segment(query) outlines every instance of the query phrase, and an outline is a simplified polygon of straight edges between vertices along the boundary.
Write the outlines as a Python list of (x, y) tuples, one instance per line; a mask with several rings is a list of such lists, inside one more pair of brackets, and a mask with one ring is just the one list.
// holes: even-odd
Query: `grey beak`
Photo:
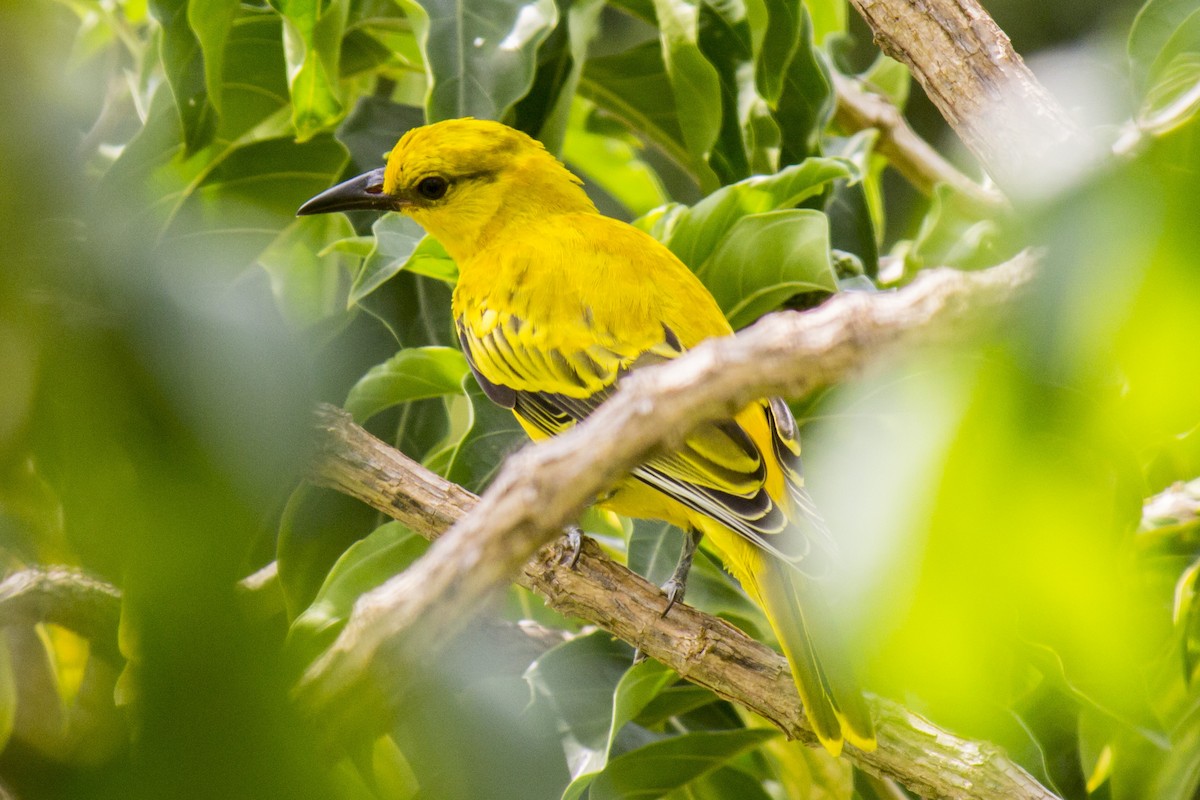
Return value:
[(296, 213), (300, 216), (351, 210), (395, 210), (401, 203), (399, 199), (383, 193), (384, 168), (379, 168), (345, 181), (315, 196), (303, 204)]

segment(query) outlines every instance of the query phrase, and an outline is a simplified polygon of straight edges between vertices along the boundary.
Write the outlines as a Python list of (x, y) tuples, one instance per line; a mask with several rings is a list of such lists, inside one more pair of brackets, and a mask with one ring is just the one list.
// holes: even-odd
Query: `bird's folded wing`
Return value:
[[(671, 331), (664, 327), (660, 336), (633, 344), (604, 342), (582, 350), (552, 349), (524, 334), (524, 326), (502, 318), (483, 336), (459, 320), (459, 337), (472, 371), (491, 400), (510, 409), (526, 423), (547, 436), (558, 435), (589, 415), (614, 392), (617, 382), (630, 369), (679, 356), (683, 349)], [(633, 470), (633, 476), (691, 509), (715, 520), (786, 561), (797, 563), (811, 550), (809, 535), (778, 535), (789, 529), (787, 510), (766, 490), (767, 466), (759, 446), (736, 420), (726, 420), (701, 425), (677, 451), (655, 457)], [(773, 453), (766, 455), (782, 465), (790, 501), (807, 516), (814, 513), (800, 477), (794, 420), (781, 400), (761, 403), (771, 429)]]

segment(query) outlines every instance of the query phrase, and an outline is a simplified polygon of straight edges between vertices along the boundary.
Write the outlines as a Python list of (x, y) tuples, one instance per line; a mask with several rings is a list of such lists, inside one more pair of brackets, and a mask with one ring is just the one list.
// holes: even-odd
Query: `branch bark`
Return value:
[(1063, 108), (1029, 70), (1004, 33), (976, 0), (851, 0), (871, 28), (877, 45), (887, 54), (907, 65), (934, 105), (995, 180), (1011, 197), (1027, 193), (1027, 185), (1046, 175), (1061, 175), (1065, 165), (1083, 164), (1101, 150), (1088, 140)]
[(117, 637), (121, 598), (120, 590), (110, 584), (70, 567), (28, 568), (11, 574), (0, 585), (0, 628), (14, 624), (32, 625), (43, 622), (58, 624), (90, 640), (94, 649), (113, 664), (122, 664)]
[[(451, 527), (416, 565), (360, 599), (340, 636), (303, 678), (298, 693), (324, 714), (353, 717), (363, 697), (376, 698), (372, 665), (388, 663), (380, 653), (420, 653), (425, 660), (510, 576), (545, 597), (559, 612), (595, 623), (676, 670), (681, 675), (755, 711), (798, 739), (814, 742), (784, 659), (728, 624), (682, 604), (660, 617), (665, 600), (659, 589), (607, 558), (589, 541), (575, 570), (563, 565), (563, 542), (548, 544), (588, 501), (657, 449), (675, 447), (695, 424), (729, 415), (757, 397), (774, 394), (799, 395), (849, 376), (889, 345), (913, 346), (959, 336), (986, 309), (1004, 305), (1029, 279), (1036, 256), (1026, 252), (1007, 264), (978, 274), (931, 270), (905, 289), (885, 295), (844, 294), (809, 314), (775, 314), (736, 337), (708, 342), (677, 361), (631, 375), (607, 404), (568, 434), (525, 449), (510, 459), (481, 500), (429, 473), (332, 410), (322, 413), (322, 450), (312, 469), (312, 480), (355, 496), (429, 536)], [(921, 795), (958, 798), (1054, 798), (995, 747), (961, 739), (891, 703), (875, 703), (880, 748), (871, 754), (847, 748), (847, 756), (872, 773), (896, 779)]]

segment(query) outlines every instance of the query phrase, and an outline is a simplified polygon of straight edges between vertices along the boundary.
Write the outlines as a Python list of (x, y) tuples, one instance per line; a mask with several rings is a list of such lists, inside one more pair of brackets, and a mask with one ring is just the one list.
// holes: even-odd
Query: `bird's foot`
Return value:
[(568, 525), (566, 529), (565, 535), (567, 542), (566, 556), (563, 562), (569, 569), (575, 569), (580, 558), (583, 544), (583, 538), (584, 534), (581, 528), (577, 525)]

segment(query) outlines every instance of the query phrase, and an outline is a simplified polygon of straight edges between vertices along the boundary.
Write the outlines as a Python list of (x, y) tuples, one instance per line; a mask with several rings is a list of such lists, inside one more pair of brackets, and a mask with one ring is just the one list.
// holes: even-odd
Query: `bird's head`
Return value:
[(398, 211), (411, 217), (444, 245), (451, 256), (458, 260), (471, 255), (496, 237), (504, 237), (506, 226), (555, 213), (596, 210), (580, 186), (580, 181), (534, 139), (498, 122), (466, 118), (445, 121), (408, 130), (389, 154), (386, 166), (363, 174), (339, 184), (309, 200), (296, 212), (301, 215), (360, 209)]

